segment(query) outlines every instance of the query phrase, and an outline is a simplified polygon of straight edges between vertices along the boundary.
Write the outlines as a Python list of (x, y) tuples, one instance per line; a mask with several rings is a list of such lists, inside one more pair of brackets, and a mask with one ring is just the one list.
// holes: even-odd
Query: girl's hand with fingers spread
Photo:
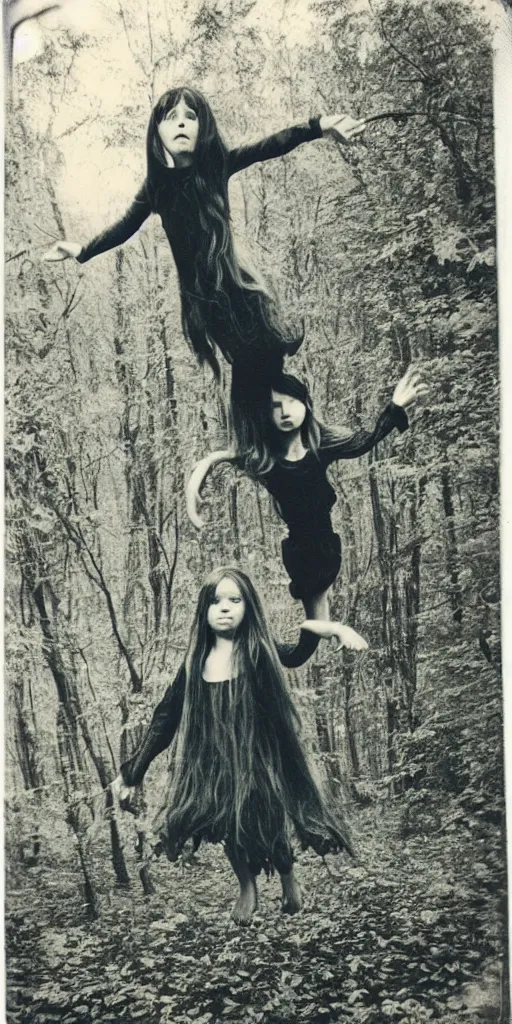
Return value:
[(43, 259), (49, 262), (62, 261), (71, 257), (76, 259), (82, 250), (82, 246), (78, 243), (72, 242), (62, 241), (57, 243), (43, 255)]
[(405, 409), (414, 403), (428, 393), (428, 385), (422, 380), (420, 372), (411, 366), (404, 376), (398, 383), (395, 388), (392, 399), (393, 403)]
[(365, 119), (355, 119), (348, 115), (334, 114), (336, 115), (322, 115), (320, 118), (320, 128), (324, 134), (331, 134), (338, 141), (346, 144), (356, 140), (359, 135), (364, 131), (366, 124)]

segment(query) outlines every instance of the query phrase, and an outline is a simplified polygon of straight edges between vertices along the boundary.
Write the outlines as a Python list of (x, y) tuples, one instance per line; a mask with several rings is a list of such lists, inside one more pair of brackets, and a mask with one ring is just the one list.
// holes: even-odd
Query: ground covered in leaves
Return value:
[(76, 875), (43, 864), (12, 876), (7, 911), (9, 1024), (74, 1024), (136, 1022), (147, 1024), (213, 1024), (217, 1021), (278, 1024), (306, 1021), (415, 1024), (428, 1020), (449, 1024), (485, 1020), (505, 1023), (501, 908), (494, 875), (478, 852), (479, 840), (467, 833), (400, 840), (390, 821), (378, 820), (372, 810), (361, 821), (360, 861), (356, 866), (340, 857), (325, 863), (305, 853), (299, 857), (298, 869), (305, 899), (302, 913), (290, 919), (281, 915), (279, 878), (260, 881), (260, 905), (251, 927), (241, 928), (229, 921), (237, 887), (220, 847), (201, 847), (195, 863), (171, 865), (162, 858), (151, 868), (157, 894), (145, 899), (136, 880), (130, 891), (103, 891), (101, 919), (91, 923), (82, 919)]

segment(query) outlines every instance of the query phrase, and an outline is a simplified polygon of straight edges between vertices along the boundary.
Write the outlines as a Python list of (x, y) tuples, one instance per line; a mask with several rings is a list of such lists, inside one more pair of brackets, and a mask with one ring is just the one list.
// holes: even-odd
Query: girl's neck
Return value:
[(210, 652), (211, 654), (214, 650), (218, 656), (231, 657), (233, 648), (233, 639), (229, 637), (214, 634), (213, 644)]
[(227, 637), (215, 635), (213, 643), (204, 665), (203, 670), (203, 677), (205, 681), (213, 683), (223, 681), (231, 677), (231, 667), (233, 647), (233, 640)]
[(172, 168), (179, 169), (191, 166), (193, 162), (193, 154), (190, 153), (178, 154), (174, 157), (164, 149), (164, 154), (167, 167)]
[(284, 458), (288, 461), (300, 461), (306, 454), (307, 450), (304, 446), (300, 429), (292, 434), (286, 435), (283, 447), (283, 452)]

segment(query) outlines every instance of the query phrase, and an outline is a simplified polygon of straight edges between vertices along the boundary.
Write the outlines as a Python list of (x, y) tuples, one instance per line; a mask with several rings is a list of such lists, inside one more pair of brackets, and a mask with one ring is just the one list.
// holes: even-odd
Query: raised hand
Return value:
[(322, 115), (320, 119), (320, 128), (324, 134), (329, 134), (334, 137), (337, 141), (348, 144), (356, 140), (365, 129), (366, 123), (364, 119), (355, 119), (348, 115), (334, 114), (336, 115)]
[(62, 261), (71, 257), (76, 259), (82, 250), (82, 246), (78, 243), (72, 242), (62, 241), (55, 244), (51, 249), (44, 253), (42, 258), (46, 261), (50, 262), (57, 261)]
[(396, 386), (392, 398), (393, 404), (406, 408), (428, 393), (428, 386), (422, 379), (420, 372), (415, 368), (411, 366)]

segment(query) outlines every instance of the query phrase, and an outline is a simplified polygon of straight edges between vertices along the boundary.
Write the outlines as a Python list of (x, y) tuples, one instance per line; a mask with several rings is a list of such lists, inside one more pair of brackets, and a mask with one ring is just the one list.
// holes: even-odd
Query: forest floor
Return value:
[(75, 1024), (131, 1022), (150, 1024), (214, 1024), (219, 1021), (270, 1024), (301, 1022), (351, 1022), (355, 1024), (486, 1021), (505, 1023), (501, 910), (495, 882), (482, 854), (482, 842), (464, 830), (444, 837), (434, 834), (402, 840), (391, 818), (369, 809), (358, 816), (360, 863), (332, 857), (325, 863), (308, 853), (299, 855), (297, 869), (303, 890), (305, 908), (293, 918), (281, 915), (279, 877), (259, 880), (259, 908), (250, 927), (236, 926), (229, 917), (238, 889), (221, 848), (202, 846), (192, 864), (170, 864), (162, 857), (151, 867), (156, 895), (144, 898), (137, 877), (130, 890), (103, 893), (101, 918), (81, 923), (76, 873), (51, 871), (47, 864), (13, 873), (6, 917), (8, 961), (8, 1024)]

